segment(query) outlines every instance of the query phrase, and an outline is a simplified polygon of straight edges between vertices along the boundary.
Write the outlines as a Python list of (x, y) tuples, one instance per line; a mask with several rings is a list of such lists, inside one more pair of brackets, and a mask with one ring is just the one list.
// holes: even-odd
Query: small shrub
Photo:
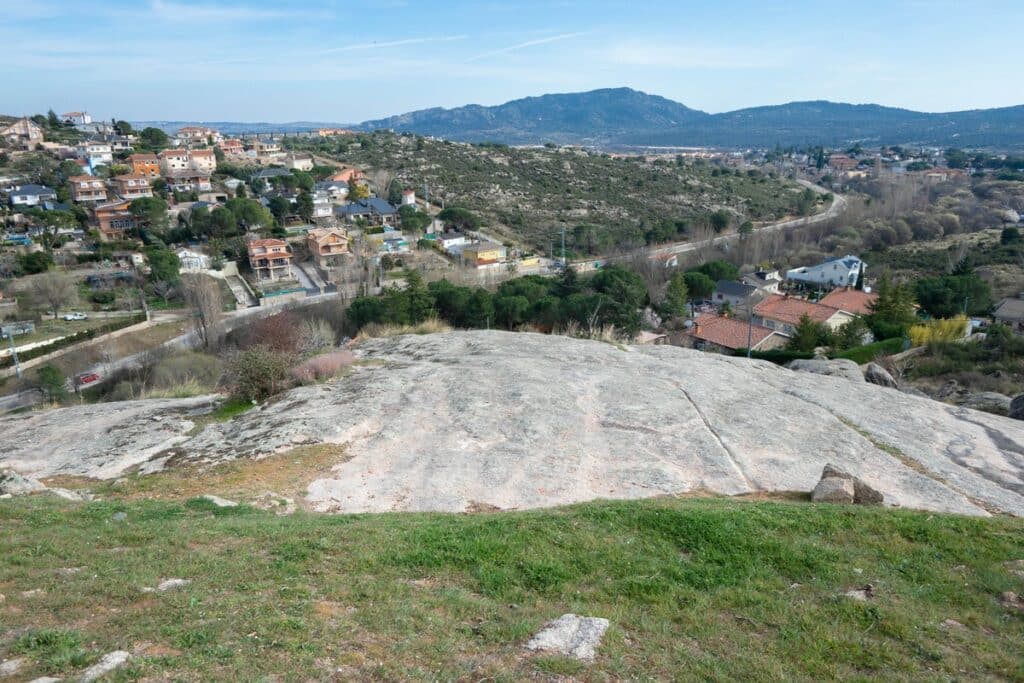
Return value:
[(294, 379), (303, 384), (307, 384), (326, 380), (335, 376), (343, 369), (351, 365), (355, 356), (349, 351), (345, 350), (340, 350), (312, 357), (291, 370), (291, 374)]
[(358, 340), (413, 334), (429, 334), (447, 332), (452, 330), (451, 326), (436, 318), (430, 318), (420, 323), (412, 325), (398, 325), (375, 323), (369, 323), (362, 328), (356, 338)]
[(266, 346), (260, 345), (249, 348), (237, 355), (231, 364), (231, 371), (233, 378), (233, 392), (236, 397), (259, 402), (284, 390), (288, 385), (288, 368), (290, 364), (290, 356), (275, 351)]
[(969, 323), (965, 315), (947, 319), (938, 319), (911, 326), (907, 331), (913, 346), (922, 346), (936, 342), (951, 342), (963, 338), (966, 334)]
[(334, 330), (326, 320), (319, 318), (313, 318), (302, 322), (299, 329), (298, 340), (298, 352), (305, 354), (317, 353), (334, 346), (335, 338)]

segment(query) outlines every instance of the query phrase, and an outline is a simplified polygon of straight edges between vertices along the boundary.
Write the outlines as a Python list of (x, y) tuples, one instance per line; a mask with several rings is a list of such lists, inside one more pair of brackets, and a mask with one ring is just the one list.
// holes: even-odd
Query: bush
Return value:
[(354, 360), (354, 355), (349, 350), (339, 350), (309, 358), (298, 366), (292, 369), (291, 374), (294, 379), (302, 384), (307, 384), (326, 380), (335, 376), (343, 369), (351, 365)]
[(299, 328), (297, 347), (299, 352), (305, 354), (316, 353), (333, 347), (335, 342), (335, 334), (333, 329), (327, 321), (321, 318), (313, 318), (302, 321)]
[(217, 358), (207, 354), (192, 352), (187, 352), (167, 357), (158, 362), (154, 368), (150, 382), (150, 390), (163, 392), (172, 391), (180, 387), (187, 387), (189, 392), (198, 388), (207, 391), (214, 389), (219, 383), (224, 373), (223, 363)]
[(908, 333), (913, 346), (922, 346), (937, 342), (951, 342), (963, 338), (967, 333), (969, 322), (966, 316), (961, 315), (954, 318), (934, 320), (911, 326)]
[(231, 372), (233, 380), (233, 393), (235, 397), (247, 400), (260, 402), (286, 389), (288, 384), (288, 370), (291, 358), (286, 354), (274, 351), (266, 346), (257, 345), (239, 353), (231, 363)]
[(852, 360), (859, 365), (867, 363), (879, 357), (891, 355), (902, 351), (906, 340), (902, 337), (894, 337), (847, 350), (837, 354), (833, 357)]

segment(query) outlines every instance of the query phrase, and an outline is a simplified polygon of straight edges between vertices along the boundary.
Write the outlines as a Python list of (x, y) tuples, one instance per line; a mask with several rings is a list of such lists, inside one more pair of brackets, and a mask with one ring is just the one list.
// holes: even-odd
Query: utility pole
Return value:
[(748, 331), (747, 350), (746, 357), (750, 360), (752, 352), (751, 346), (752, 342), (752, 308), (748, 299)]
[(567, 267), (566, 255), (565, 246), (565, 227), (566, 226), (562, 225), (561, 230), (561, 238), (562, 262), (563, 268)]
[(8, 329), (7, 335), (16, 371), (16, 375), (18, 379), (22, 379), (22, 373), (16, 349), (13, 340), (13, 332)]

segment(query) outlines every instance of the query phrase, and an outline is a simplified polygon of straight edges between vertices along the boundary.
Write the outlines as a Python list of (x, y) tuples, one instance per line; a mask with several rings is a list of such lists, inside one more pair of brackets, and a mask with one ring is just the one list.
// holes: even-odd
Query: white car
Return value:
[(63, 320), (68, 321), (77, 321), (86, 320), (89, 318), (86, 314), (79, 312), (73, 312), (62, 315)]

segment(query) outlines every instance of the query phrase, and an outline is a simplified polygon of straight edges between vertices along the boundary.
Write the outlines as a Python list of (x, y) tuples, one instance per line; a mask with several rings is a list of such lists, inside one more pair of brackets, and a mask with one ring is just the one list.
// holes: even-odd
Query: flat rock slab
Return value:
[(97, 680), (118, 668), (122, 666), (130, 660), (131, 654), (125, 651), (115, 651), (107, 654), (97, 663), (87, 669), (78, 680), (82, 683), (91, 683)]
[(212, 494), (202, 495), (202, 498), (218, 507), (224, 508), (237, 507), (238, 503)]
[(545, 651), (573, 657), (585, 661), (592, 661), (609, 625), (608, 619), (593, 617), (585, 617), (574, 614), (566, 614), (548, 623), (526, 645), (526, 649)]
[(0, 678), (9, 677), (18, 673), (28, 660), (23, 657), (16, 658), (0, 662)]
[(146, 462), (154, 455), (187, 440), (194, 424), (189, 418), (194, 413), (208, 409), (210, 405), (220, 400), (219, 395), (182, 399), (155, 399), (102, 403), (0, 417), (0, 434), (4, 435), (3, 453), (0, 457), (0, 465), (38, 478), (61, 474), (113, 479), (132, 466)]
[[(345, 455), (328, 473), (308, 474), (305, 506), (322, 512), (449, 511), (540, 508), (598, 499), (630, 499), (704, 491), (727, 495), (813, 490), (829, 462), (881, 493), (887, 505), (975, 515), (1001, 512), (1024, 516), (1024, 422), (933, 401), (842, 377), (792, 371), (772, 364), (668, 346), (625, 346), (541, 334), (473, 331), (367, 340), (356, 347), (360, 361), (347, 376), (322, 384), (299, 387), (228, 422), (208, 425), (199, 435), (175, 441), (176, 462), (208, 465), (287, 452), (298, 442), (345, 444)], [(13, 426), (19, 436), (0, 461), (31, 477), (64, 471), (112, 478), (144, 454), (134, 445), (117, 454), (103, 435), (65, 452), (44, 445), (67, 442), (65, 422), (83, 419), (77, 408), (51, 411), (31, 428), (0, 418), (0, 433)], [(137, 410), (170, 414), (186, 408), (168, 400), (161, 407)], [(179, 420), (142, 421), (146, 429), (161, 430)], [(124, 426), (112, 413), (104, 424)], [(144, 443), (168, 438), (141, 434)]]

